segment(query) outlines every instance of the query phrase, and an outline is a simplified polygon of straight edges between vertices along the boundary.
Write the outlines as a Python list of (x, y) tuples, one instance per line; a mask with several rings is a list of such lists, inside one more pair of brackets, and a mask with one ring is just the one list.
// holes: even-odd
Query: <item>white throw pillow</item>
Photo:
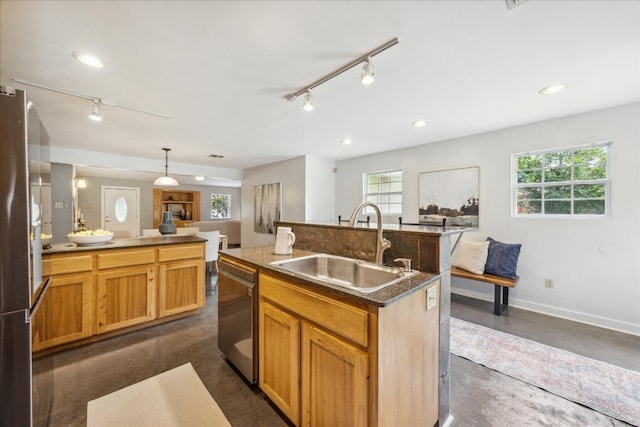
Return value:
[(460, 240), (452, 256), (452, 265), (479, 275), (483, 274), (487, 258), (489, 243), (488, 241), (479, 242), (464, 240)]

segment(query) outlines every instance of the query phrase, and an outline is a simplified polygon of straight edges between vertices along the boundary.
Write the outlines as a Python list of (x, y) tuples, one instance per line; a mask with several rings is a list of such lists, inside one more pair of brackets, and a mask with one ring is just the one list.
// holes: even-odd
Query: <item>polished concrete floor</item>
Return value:
[[(86, 426), (86, 402), (190, 361), (200, 377), (233, 426), (288, 426), (260, 392), (248, 386), (224, 359), (217, 347), (217, 294), (207, 295), (206, 306), (198, 315), (57, 354), (53, 357), (55, 393), (50, 427)], [(552, 426), (557, 427), (582, 426), (627, 426), (618, 421), (456, 356), (451, 355), (451, 412), (454, 417), (451, 426)], [(624, 367), (640, 371), (640, 338), (573, 322), (512, 308), (502, 316), (493, 316), (491, 303), (453, 295), (452, 316), (483, 325)]]

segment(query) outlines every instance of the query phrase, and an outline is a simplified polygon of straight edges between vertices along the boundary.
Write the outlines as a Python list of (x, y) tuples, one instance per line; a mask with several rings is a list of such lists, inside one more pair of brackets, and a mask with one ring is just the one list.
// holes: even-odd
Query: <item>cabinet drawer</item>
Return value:
[(337, 334), (363, 346), (368, 346), (368, 311), (350, 304), (311, 291), (285, 282), (268, 275), (261, 274), (259, 285), (260, 296), (270, 300), (280, 306), (309, 320)]
[(159, 257), (159, 262), (163, 262), (194, 258), (204, 258), (204, 243), (201, 244), (181, 245), (172, 245), (168, 247), (163, 247), (158, 249)]
[(114, 268), (147, 264), (151, 264), (155, 262), (154, 249), (146, 249), (144, 250), (122, 251), (103, 253), (98, 254), (98, 269), (103, 269)]
[(92, 270), (92, 255), (83, 255), (79, 256), (69, 256), (46, 258), (42, 260), (42, 267), (43, 275), (47, 276), (71, 273), (83, 272)]

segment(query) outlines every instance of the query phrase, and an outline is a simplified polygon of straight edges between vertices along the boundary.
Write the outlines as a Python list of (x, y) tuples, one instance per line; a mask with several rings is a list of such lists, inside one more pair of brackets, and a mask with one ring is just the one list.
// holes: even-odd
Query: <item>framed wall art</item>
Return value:
[(424, 224), (442, 225), (444, 218), (447, 225), (470, 227), (479, 227), (479, 167), (466, 167), (468, 168), (452, 169), (419, 173), (419, 223)]
[(280, 220), (281, 214), (281, 183), (273, 183), (254, 186), (254, 230), (256, 233), (275, 234), (275, 221)]

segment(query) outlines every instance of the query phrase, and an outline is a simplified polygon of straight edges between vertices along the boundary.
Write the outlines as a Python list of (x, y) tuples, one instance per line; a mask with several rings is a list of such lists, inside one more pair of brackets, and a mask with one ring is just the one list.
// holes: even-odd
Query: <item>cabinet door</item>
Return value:
[(41, 350), (46, 348), (80, 339), (92, 335), (92, 274), (73, 274), (61, 275), (52, 277), (51, 282), (42, 302), (32, 321), (33, 351)]
[(260, 346), (259, 355), (259, 385), (262, 390), (290, 420), (294, 425), (299, 425), (299, 407), (300, 333), (300, 321), (291, 315), (273, 306), (265, 301), (261, 301), (259, 309)]
[(158, 303), (159, 317), (163, 317), (201, 308), (204, 304), (205, 287), (204, 268), (204, 262), (200, 259), (196, 260), (187, 260), (161, 264), (159, 267), (160, 278), (159, 283), (159, 298)]
[(155, 298), (153, 282), (154, 270), (152, 266), (140, 266), (109, 270), (97, 274), (98, 283), (97, 290), (97, 332), (102, 333), (130, 326), (155, 319)]
[(302, 426), (309, 427), (359, 426), (368, 427), (368, 377), (368, 354), (322, 330), (302, 322), (301, 355), (301, 402)]

